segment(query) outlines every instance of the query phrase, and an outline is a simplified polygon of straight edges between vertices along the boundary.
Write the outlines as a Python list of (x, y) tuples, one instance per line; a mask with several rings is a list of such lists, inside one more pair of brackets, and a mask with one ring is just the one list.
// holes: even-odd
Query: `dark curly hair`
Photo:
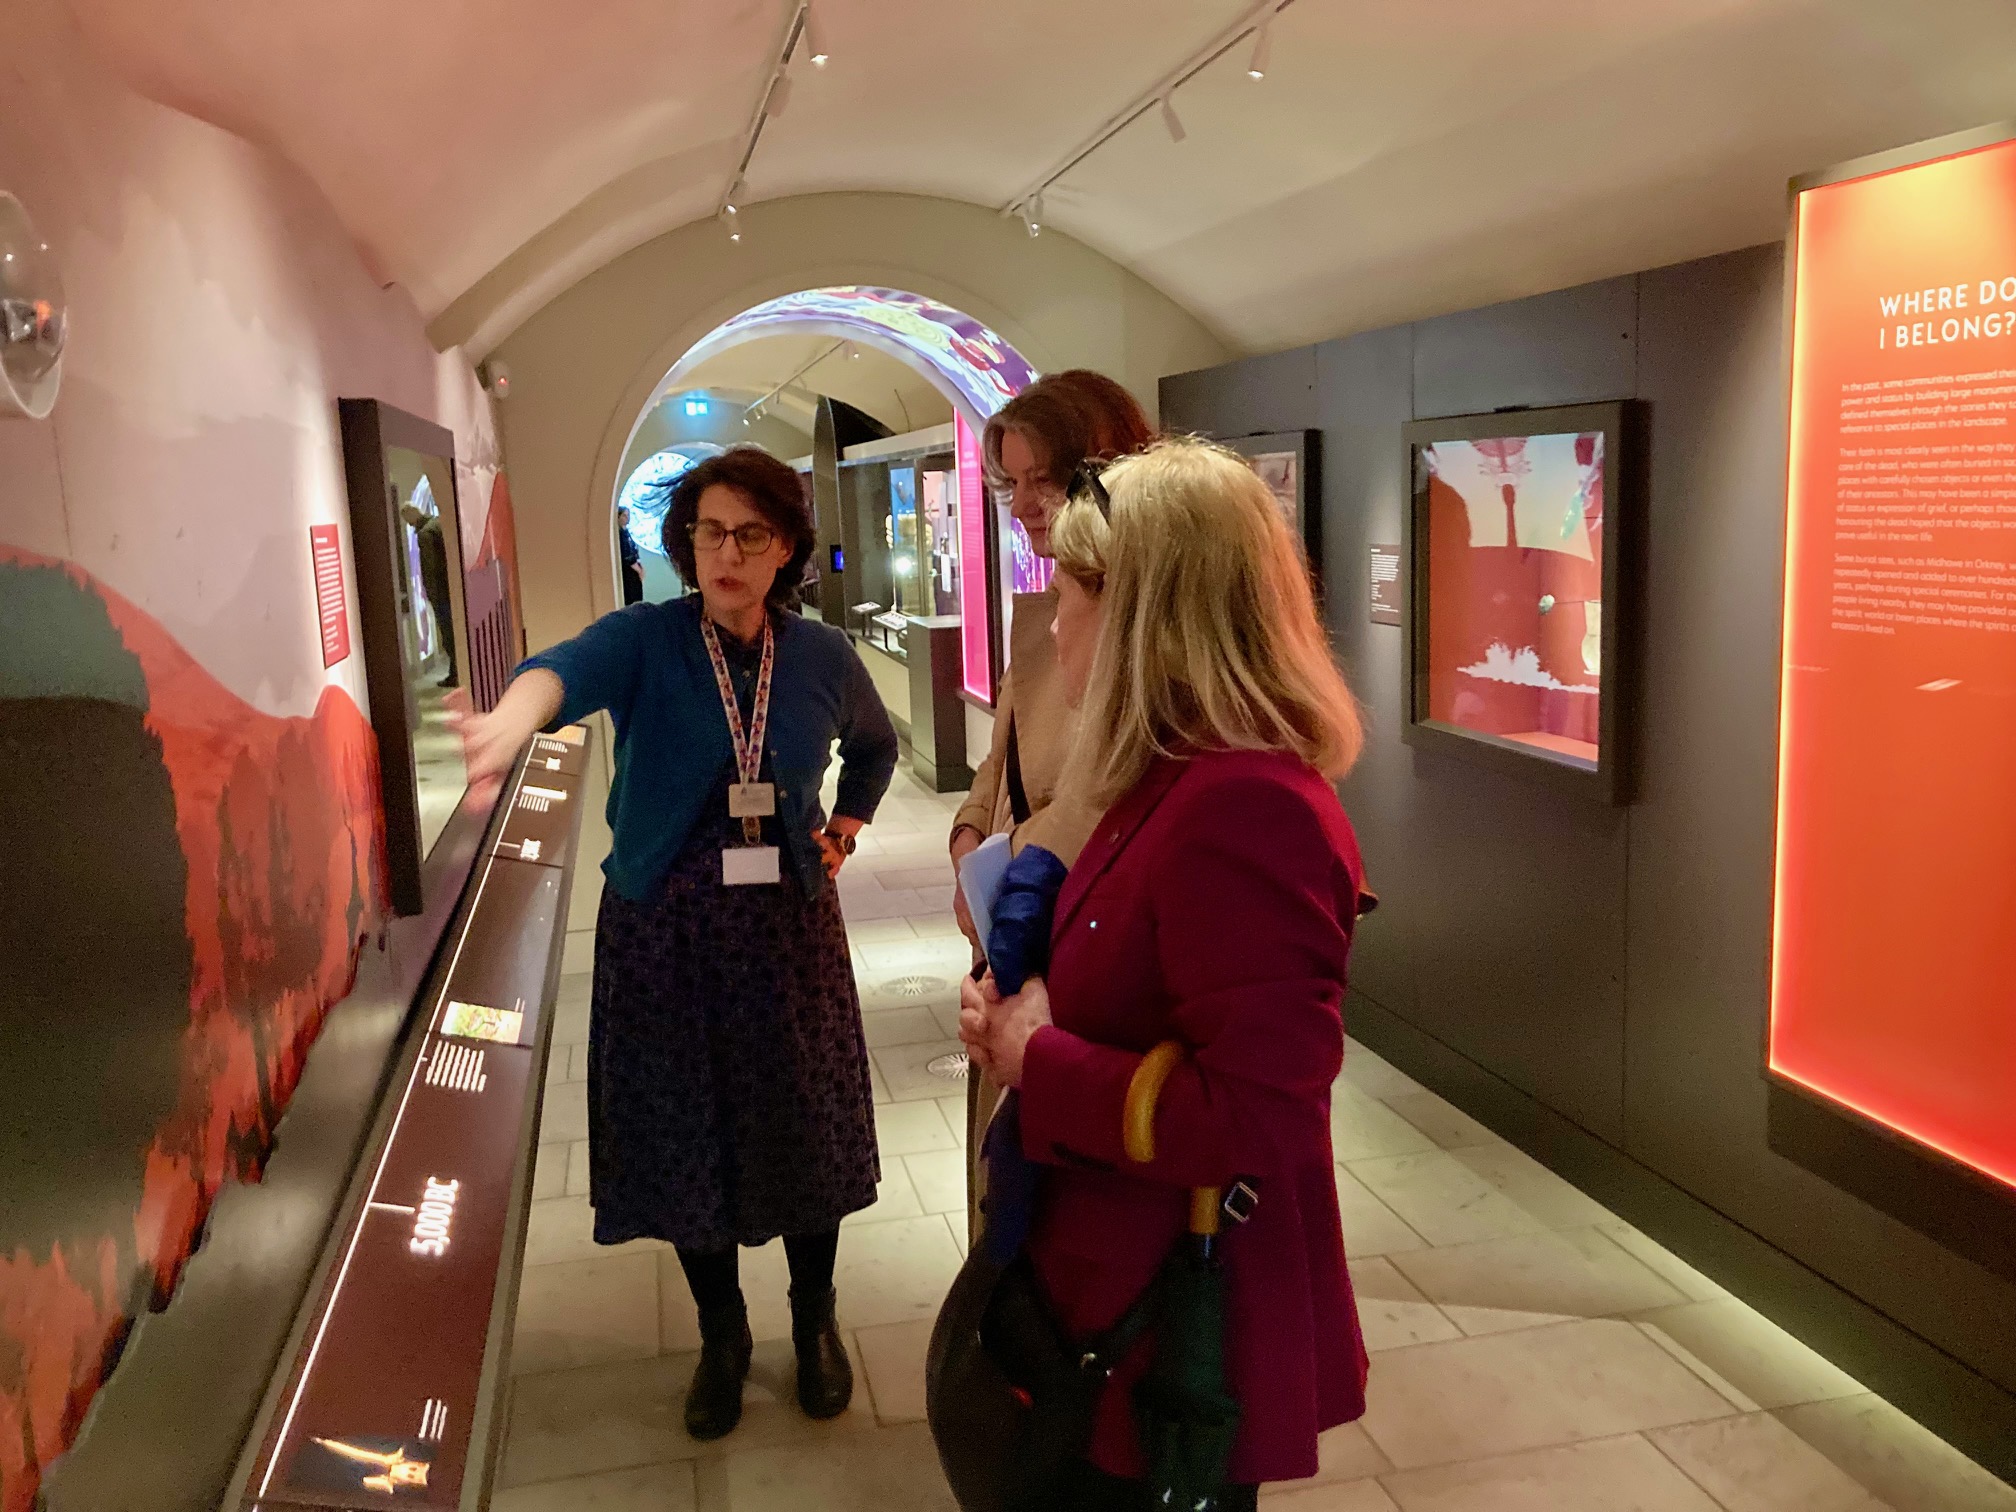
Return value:
[(697, 520), (700, 498), (711, 486), (722, 485), (734, 489), (778, 534), (792, 543), (791, 555), (778, 572), (766, 598), (774, 609), (796, 609), (804, 573), (816, 544), (816, 525), (800, 476), (792, 467), (760, 448), (744, 444), (704, 460), (662, 487), (669, 493), (662, 533), (662, 545), (684, 581), (696, 591), (699, 580), (691, 529)]

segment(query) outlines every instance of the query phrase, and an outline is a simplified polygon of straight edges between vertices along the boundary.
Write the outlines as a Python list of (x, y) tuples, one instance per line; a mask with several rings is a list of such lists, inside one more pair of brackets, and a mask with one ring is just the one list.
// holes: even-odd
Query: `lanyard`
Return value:
[[(758, 783), (767, 726), (774, 661), (774, 632), (767, 618), (764, 626), (762, 658), (749, 726), (746, 733), (728, 668), (714, 624), (703, 616), (700, 627), (715, 673), (730, 733), (741, 783), (746, 786)], [(761, 842), (761, 822), (757, 817), (743, 817), (745, 840), (751, 845)]]

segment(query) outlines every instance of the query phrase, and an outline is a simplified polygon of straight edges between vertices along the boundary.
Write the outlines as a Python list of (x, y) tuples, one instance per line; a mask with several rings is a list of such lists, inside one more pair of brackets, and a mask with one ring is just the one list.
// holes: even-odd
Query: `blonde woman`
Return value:
[[(1333, 1173), (1327, 1106), (1345, 1049), (1340, 1011), (1354, 924), (1367, 899), (1354, 835), (1330, 783), (1349, 768), (1362, 742), (1356, 705), (1333, 660), (1315, 608), (1304, 561), (1272, 496), (1240, 457), (1200, 441), (1172, 439), (1083, 481), (1051, 527), (1058, 570), (1057, 660), (1088, 739), (1068, 759), (1064, 785), (1105, 811), (1058, 899), (1049, 977), (1004, 1000), (990, 983), (967, 986), (961, 1029), (974, 1057), (1001, 1085), (1019, 1089), (1024, 1150), (1046, 1168), (1028, 1253), (1066, 1335), (1086, 1339), (1114, 1325), (1184, 1234), (1190, 1188), (1252, 1180), (1261, 1198), (1250, 1221), (1225, 1238), (1227, 1380), (1243, 1411), (1222, 1508), (1252, 1507), (1259, 1483), (1314, 1475), (1319, 1433), (1363, 1413), (1366, 1361), (1346, 1266)], [(1105, 1387), (1077, 1506), (1143, 1506), (1145, 1463), (1129, 1395), (1153, 1351), (1147, 1340)], [(1160, 1096), (1155, 1162), (1132, 1165), (1123, 1148), (1122, 1103), (1146, 1051), (1173, 1038), (1187, 1053)]]

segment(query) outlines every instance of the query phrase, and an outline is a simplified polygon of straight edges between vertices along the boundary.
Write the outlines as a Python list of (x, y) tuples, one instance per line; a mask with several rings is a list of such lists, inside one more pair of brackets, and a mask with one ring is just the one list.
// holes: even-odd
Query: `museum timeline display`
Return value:
[(1972, 1169), (2016, 1199), (2016, 927), (2016, 790), (2010, 755), (2016, 730), (2016, 142), (2007, 131), (1971, 134), (1829, 172), (1793, 186), (1788, 493), (1769, 1067), (1774, 1076)]

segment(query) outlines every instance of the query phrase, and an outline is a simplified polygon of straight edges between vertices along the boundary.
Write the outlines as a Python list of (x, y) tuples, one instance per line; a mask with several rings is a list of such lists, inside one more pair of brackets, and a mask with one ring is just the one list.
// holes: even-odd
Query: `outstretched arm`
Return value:
[(523, 746), (538, 731), (581, 718), (599, 709), (626, 709), (636, 686), (642, 622), (631, 612), (620, 611), (598, 619), (577, 636), (533, 656), (524, 663), (496, 707), (488, 713), (476, 713), (463, 695), (452, 705), (454, 726), (462, 739), (472, 803), (488, 803)]
[(469, 803), (486, 805), (496, 794), (521, 749), (532, 736), (553, 721), (562, 707), (565, 690), (559, 675), (545, 668), (531, 668), (515, 678), (495, 708), (487, 713), (476, 713), (463, 692), (453, 694), (451, 720), (463, 743), (464, 760), (469, 782)]

